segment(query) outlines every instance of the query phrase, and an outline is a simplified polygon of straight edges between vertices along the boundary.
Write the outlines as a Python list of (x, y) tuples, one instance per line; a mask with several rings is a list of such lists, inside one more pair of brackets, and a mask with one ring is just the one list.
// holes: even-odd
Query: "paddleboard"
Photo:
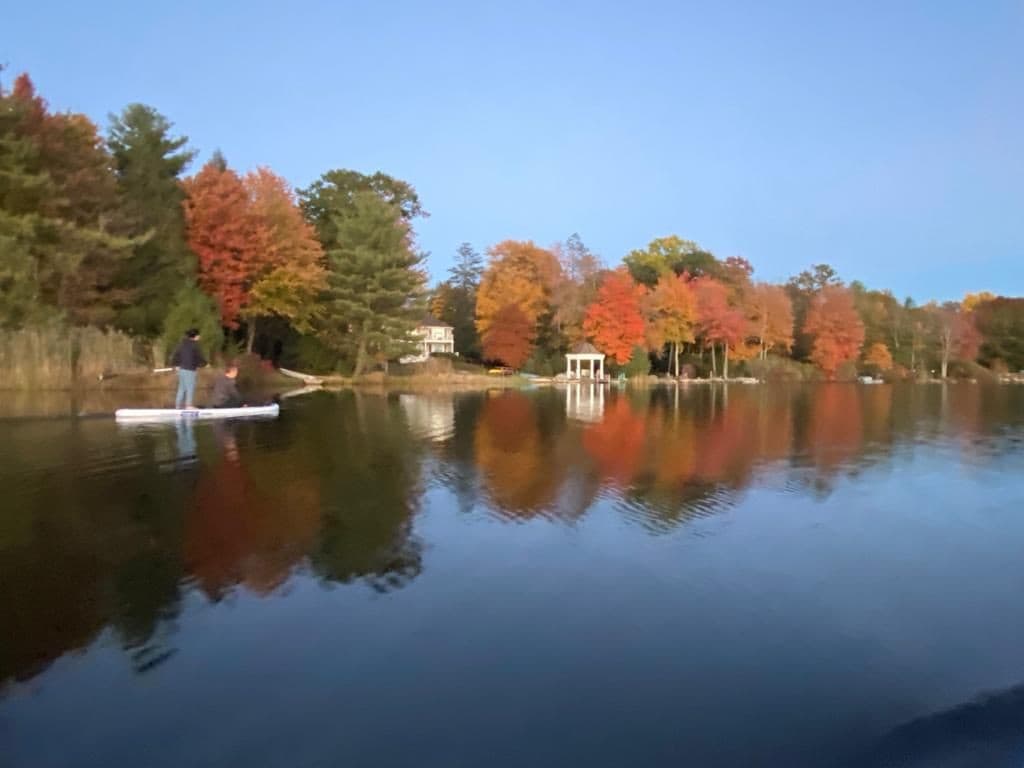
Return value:
[(277, 417), (279, 413), (279, 405), (275, 403), (270, 405), (233, 408), (162, 409), (118, 409), (115, 413), (115, 420), (120, 421), (136, 421), (159, 420), (190, 419), (200, 420), (256, 417), (271, 418)]

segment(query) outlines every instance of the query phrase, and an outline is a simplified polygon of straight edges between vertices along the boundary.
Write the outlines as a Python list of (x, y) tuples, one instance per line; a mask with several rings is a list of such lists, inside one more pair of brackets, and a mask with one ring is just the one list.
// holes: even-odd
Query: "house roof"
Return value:
[(428, 314), (421, 319), (418, 327), (432, 327), (451, 328), (452, 326), (437, 319), (432, 315)]
[(593, 345), (588, 342), (579, 342), (571, 350), (571, 354), (588, 354), (597, 355), (601, 354)]

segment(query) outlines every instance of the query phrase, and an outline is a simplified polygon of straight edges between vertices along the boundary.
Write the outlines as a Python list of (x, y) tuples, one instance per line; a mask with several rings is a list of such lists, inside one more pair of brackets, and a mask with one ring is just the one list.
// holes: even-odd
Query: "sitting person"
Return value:
[(238, 368), (236, 364), (229, 363), (222, 374), (218, 376), (214, 383), (211, 406), (215, 408), (236, 408), (246, 406), (239, 393), (235, 381), (238, 375)]

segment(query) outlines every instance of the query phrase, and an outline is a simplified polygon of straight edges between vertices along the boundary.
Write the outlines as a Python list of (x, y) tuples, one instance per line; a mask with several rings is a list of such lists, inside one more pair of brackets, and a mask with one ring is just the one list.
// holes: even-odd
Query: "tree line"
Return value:
[(752, 264), (740, 257), (719, 258), (697, 244), (674, 235), (655, 239), (609, 267), (575, 235), (550, 247), (512, 240), (492, 245), (484, 256), (466, 242), (459, 247), (447, 278), (431, 290), (413, 224), (427, 214), (411, 184), (384, 174), (335, 169), (297, 191), (267, 167), (238, 172), (219, 151), (188, 177), (196, 152), (165, 116), (147, 105), (133, 104), (111, 117), (105, 133), (82, 114), (52, 111), (25, 74), (0, 94), (0, 329), (56, 325), (113, 328), (167, 347), (188, 327), (198, 327), (211, 353), (228, 345), (311, 369), (363, 373), (411, 350), (411, 334), (427, 310), (454, 327), (456, 351), (463, 357), (551, 375), (562, 369), (564, 352), (587, 341), (606, 354), (611, 367), (642, 375), (653, 368), (674, 375), (807, 374), (839, 379), (863, 372), (904, 377), (971, 371), (976, 362), (997, 371), (1024, 369), (1024, 299), (973, 293), (960, 302), (918, 304), (856, 282), (844, 283), (829, 265), (818, 264), (780, 285), (756, 280)]

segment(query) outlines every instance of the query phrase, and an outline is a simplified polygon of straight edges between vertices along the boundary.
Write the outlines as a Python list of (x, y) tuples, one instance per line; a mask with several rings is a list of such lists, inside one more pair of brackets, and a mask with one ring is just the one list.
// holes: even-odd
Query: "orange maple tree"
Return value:
[(198, 278), (200, 287), (218, 302), (224, 326), (234, 329), (238, 327), (243, 309), (247, 306), (255, 279), (264, 268), (264, 249), (269, 236), (252, 213), (247, 190), (239, 175), (228, 168), (220, 156), (216, 156), (195, 175), (184, 182), (186, 192), (185, 209), (189, 247), (198, 257)]
[(856, 309), (851, 291), (842, 285), (826, 285), (814, 296), (805, 320), (803, 331), (813, 339), (810, 359), (823, 370), (830, 379), (834, 377), (839, 367), (844, 363), (856, 360), (863, 344), (865, 335), (864, 325)]
[(721, 344), (723, 348), (723, 375), (728, 378), (729, 349), (737, 350), (745, 340), (746, 322), (741, 310), (730, 304), (730, 288), (719, 280), (711, 277), (702, 277), (692, 281), (697, 300), (697, 311), (698, 327), (706, 345), (711, 348), (713, 371), (715, 367), (714, 349), (717, 344)]
[(506, 304), (494, 315), (489, 326), (482, 339), (483, 352), (486, 359), (500, 362), (512, 368), (520, 368), (532, 351), (536, 327), (516, 304)]
[(779, 347), (787, 351), (792, 347), (794, 319), (791, 300), (782, 286), (765, 283), (757, 283), (749, 294), (747, 305), (751, 334), (759, 342), (760, 356), (763, 360), (772, 349)]
[(555, 254), (528, 241), (505, 241), (492, 247), (489, 251), (491, 261), (484, 273), (477, 293), (476, 314), (476, 324), (481, 337), (485, 335), (499, 311), (508, 304), (515, 304), (523, 313), (531, 324), (535, 326), (543, 315), (550, 311), (552, 291), (559, 279), (561, 268)]
[(876, 368), (880, 371), (887, 371), (892, 369), (893, 365), (893, 361), (891, 353), (887, 345), (881, 342), (876, 342), (869, 347), (864, 356), (864, 363), (869, 366)]
[(659, 349), (666, 344), (670, 344), (675, 376), (679, 376), (679, 357), (681, 344), (693, 343), (697, 316), (696, 299), (687, 274), (676, 275), (670, 271), (660, 276), (656, 285), (647, 298), (645, 305), (648, 322), (647, 328), (649, 346), (654, 349)]
[(245, 176), (243, 182), (249, 197), (249, 212), (255, 237), (260, 239), (259, 252), (250, 265), (249, 280), (251, 289), (241, 313), (248, 326), (248, 351), (252, 351), (257, 317), (273, 315), (285, 318), (300, 330), (308, 330), (315, 297), (325, 282), (326, 274), (323, 264), (323, 251), (312, 226), (306, 221), (296, 203), (293, 192), (285, 180), (268, 169), (261, 167)]
[(587, 308), (582, 329), (600, 351), (604, 352), (613, 362), (622, 365), (629, 361), (634, 348), (645, 344), (645, 324), (640, 309), (645, 292), (644, 288), (634, 282), (627, 270), (623, 267), (608, 274), (599, 288), (596, 300)]

